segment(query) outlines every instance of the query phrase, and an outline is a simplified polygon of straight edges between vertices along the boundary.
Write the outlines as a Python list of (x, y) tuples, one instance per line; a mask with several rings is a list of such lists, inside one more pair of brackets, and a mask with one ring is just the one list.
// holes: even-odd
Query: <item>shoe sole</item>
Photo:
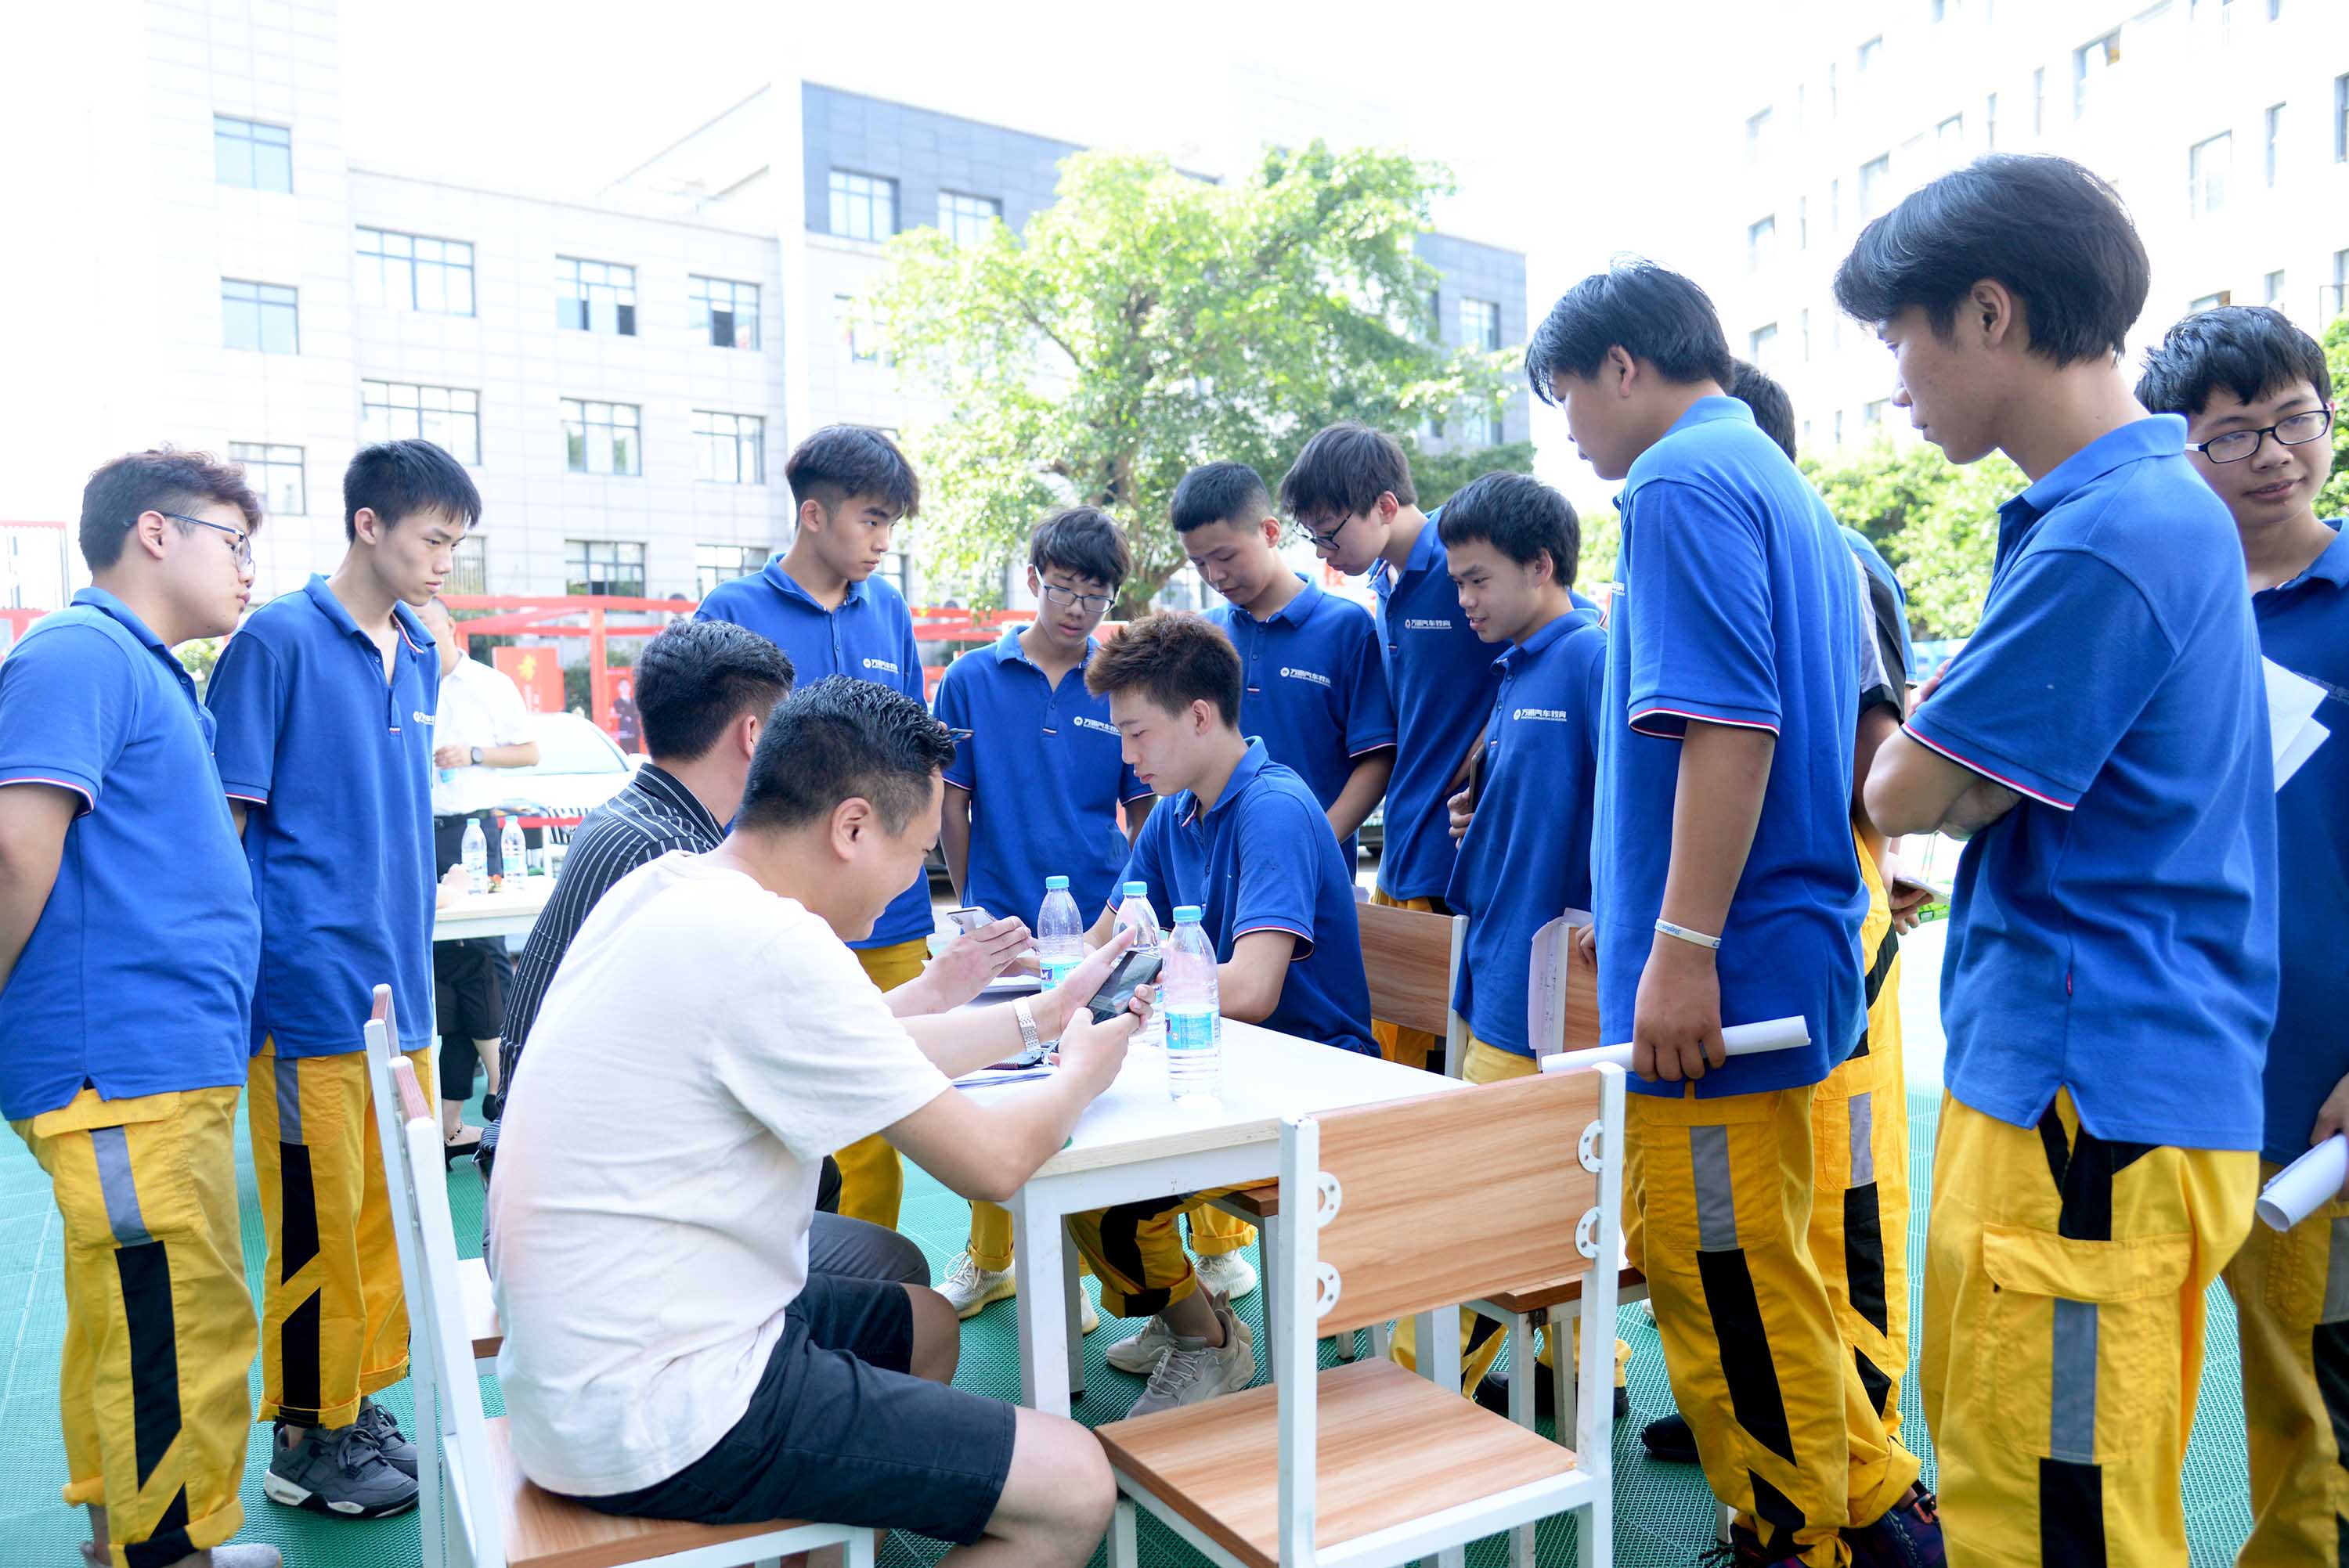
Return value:
[(369, 1506), (355, 1503), (336, 1503), (310, 1490), (305, 1489), (272, 1470), (264, 1474), (261, 1484), (265, 1496), (274, 1502), (334, 1518), (346, 1519), (371, 1519), (393, 1516), (417, 1506), (419, 1492), (413, 1490), (399, 1502)]
[(1126, 1351), (1126, 1346), (1136, 1342), (1131, 1339), (1109, 1346), (1104, 1356), (1105, 1362), (1114, 1369), (1138, 1376), (1145, 1376), (1155, 1367), (1167, 1344), (1162, 1343), (1148, 1352), (1145, 1357), (1141, 1357), (1141, 1353)]
[(995, 1302), (1010, 1299), (1017, 1295), (1016, 1276), (1008, 1274), (1001, 1281), (990, 1286), (967, 1305), (957, 1306), (958, 1318), (967, 1320), (974, 1316), (986, 1306)]
[[(1222, 1293), (1221, 1298), (1227, 1302), (1245, 1298), (1248, 1295), (1255, 1293), (1261, 1282), (1259, 1277), (1250, 1279), (1245, 1289), (1235, 1292)], [(1207, 1283), (1203, 1276), (1201, 1282), (1203, 1288)]]

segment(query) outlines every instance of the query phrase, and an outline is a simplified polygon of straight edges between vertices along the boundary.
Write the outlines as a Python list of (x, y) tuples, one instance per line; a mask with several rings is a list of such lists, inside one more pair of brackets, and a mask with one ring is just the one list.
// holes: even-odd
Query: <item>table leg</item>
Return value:
[(1085, 1394), (1085, 1370), (1081, 1342), (1082, 1290), (1079, 1258), (1072, 1236), (1065, 1223), (1057, 1223), (1054, 1228), (1060, 1233), (1061, 1262), (1064, 1279), (1064, 1334), (1067, 1356), (1067, 1383), (1071, 1405)]
[[(1511, 1314), (1506, 1316), (1506, 1346), (1510, 1372), (1508, 1415), (1513, 1422), (1529, 1431), (1536, 1429), (1535, 1377), (1537, 1367), (1533, 1353), (1533, 1321), (1526, 1315)], [(1511, 1568), (1536, 1568), (1536, 1532), (1533, 1523), (1517, 1526), (1511, 1532)]]
[(1065, 1229), (1059, 1213), (1033, 1192), (1032, 1187), (1023, 1187), (1011, 1204), (1014, 1224), (1021, 1402), (1030, 1408), (1064, 1416), (1071, 1413), (1063, 1369), (1071, 1330), (1064, 1298), (1064, 1252), (1061, 1242)]

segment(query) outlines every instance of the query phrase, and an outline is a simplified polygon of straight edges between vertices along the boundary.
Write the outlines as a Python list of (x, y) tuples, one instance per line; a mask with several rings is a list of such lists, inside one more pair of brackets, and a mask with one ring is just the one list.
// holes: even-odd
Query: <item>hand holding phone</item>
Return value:
[(1105, 1021), (1128, 1008), (1137, 988), (1154, 982), (1163, 966), (1160, 954), (1127, 952), (1091, 999), (1087, 1006), (1095, 1021)]

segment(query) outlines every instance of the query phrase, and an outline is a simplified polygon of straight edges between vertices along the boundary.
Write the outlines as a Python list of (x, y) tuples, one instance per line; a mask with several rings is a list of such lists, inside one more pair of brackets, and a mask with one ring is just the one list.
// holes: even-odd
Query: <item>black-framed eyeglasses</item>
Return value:
[(1308, 526), (1300, 524), (1309, 542), (1317, 550), (1333, 550), (1337, 541), (1356, 514), (1349, 513), (1340, 518), (1335, 524), (1325, 531), (1318, 531)]
[(2320, 439), (2329, 432), (2334, 413), (2330, 406), (2290, 416), (2269, 427), (2229, 432), (2202, 442), (2187, 442), (2186, 450), (2199, 452), (2210, 463), (2228, 463), (2248, 459), (2255, 455), (2264, 439), (2271, 436), (2280, 446), (2297, 446)]
[(1042, 595), (1048, 602), (1063, 608), (1077, 607), (1088, 614), (1098, 616), (1106, 614), (1115, 603), (1114, 594), (1081, 593), (1058, 584), (1046, 583), (1041, 585)]
[(251, 567), (254, 561), (250, 534), (241, 530), (183, 514), (162, 511), (159, 510), (159, 514), (171, 520), (212, 530), (229, 535), (234, 542), (230, 547), (241, 567)]

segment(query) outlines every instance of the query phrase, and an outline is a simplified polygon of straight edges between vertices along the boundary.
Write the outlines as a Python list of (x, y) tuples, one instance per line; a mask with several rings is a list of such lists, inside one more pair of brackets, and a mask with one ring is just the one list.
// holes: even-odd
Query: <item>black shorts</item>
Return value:
[(804, 1292), (787, 1308), (785, 1326), (743, 1417), (706, 1456), (663, 1482), (630, 1492), (575, 1500), (606, 1513), (730, 1524), (788, 1519), (903, 1530), (962, 1545), (976, 1543), (999, 1504), (1013, 1455), (1014, 1407), (909, 1375), (913, 1312), (903, 1284), (833, 1274), (812, 1274)]

